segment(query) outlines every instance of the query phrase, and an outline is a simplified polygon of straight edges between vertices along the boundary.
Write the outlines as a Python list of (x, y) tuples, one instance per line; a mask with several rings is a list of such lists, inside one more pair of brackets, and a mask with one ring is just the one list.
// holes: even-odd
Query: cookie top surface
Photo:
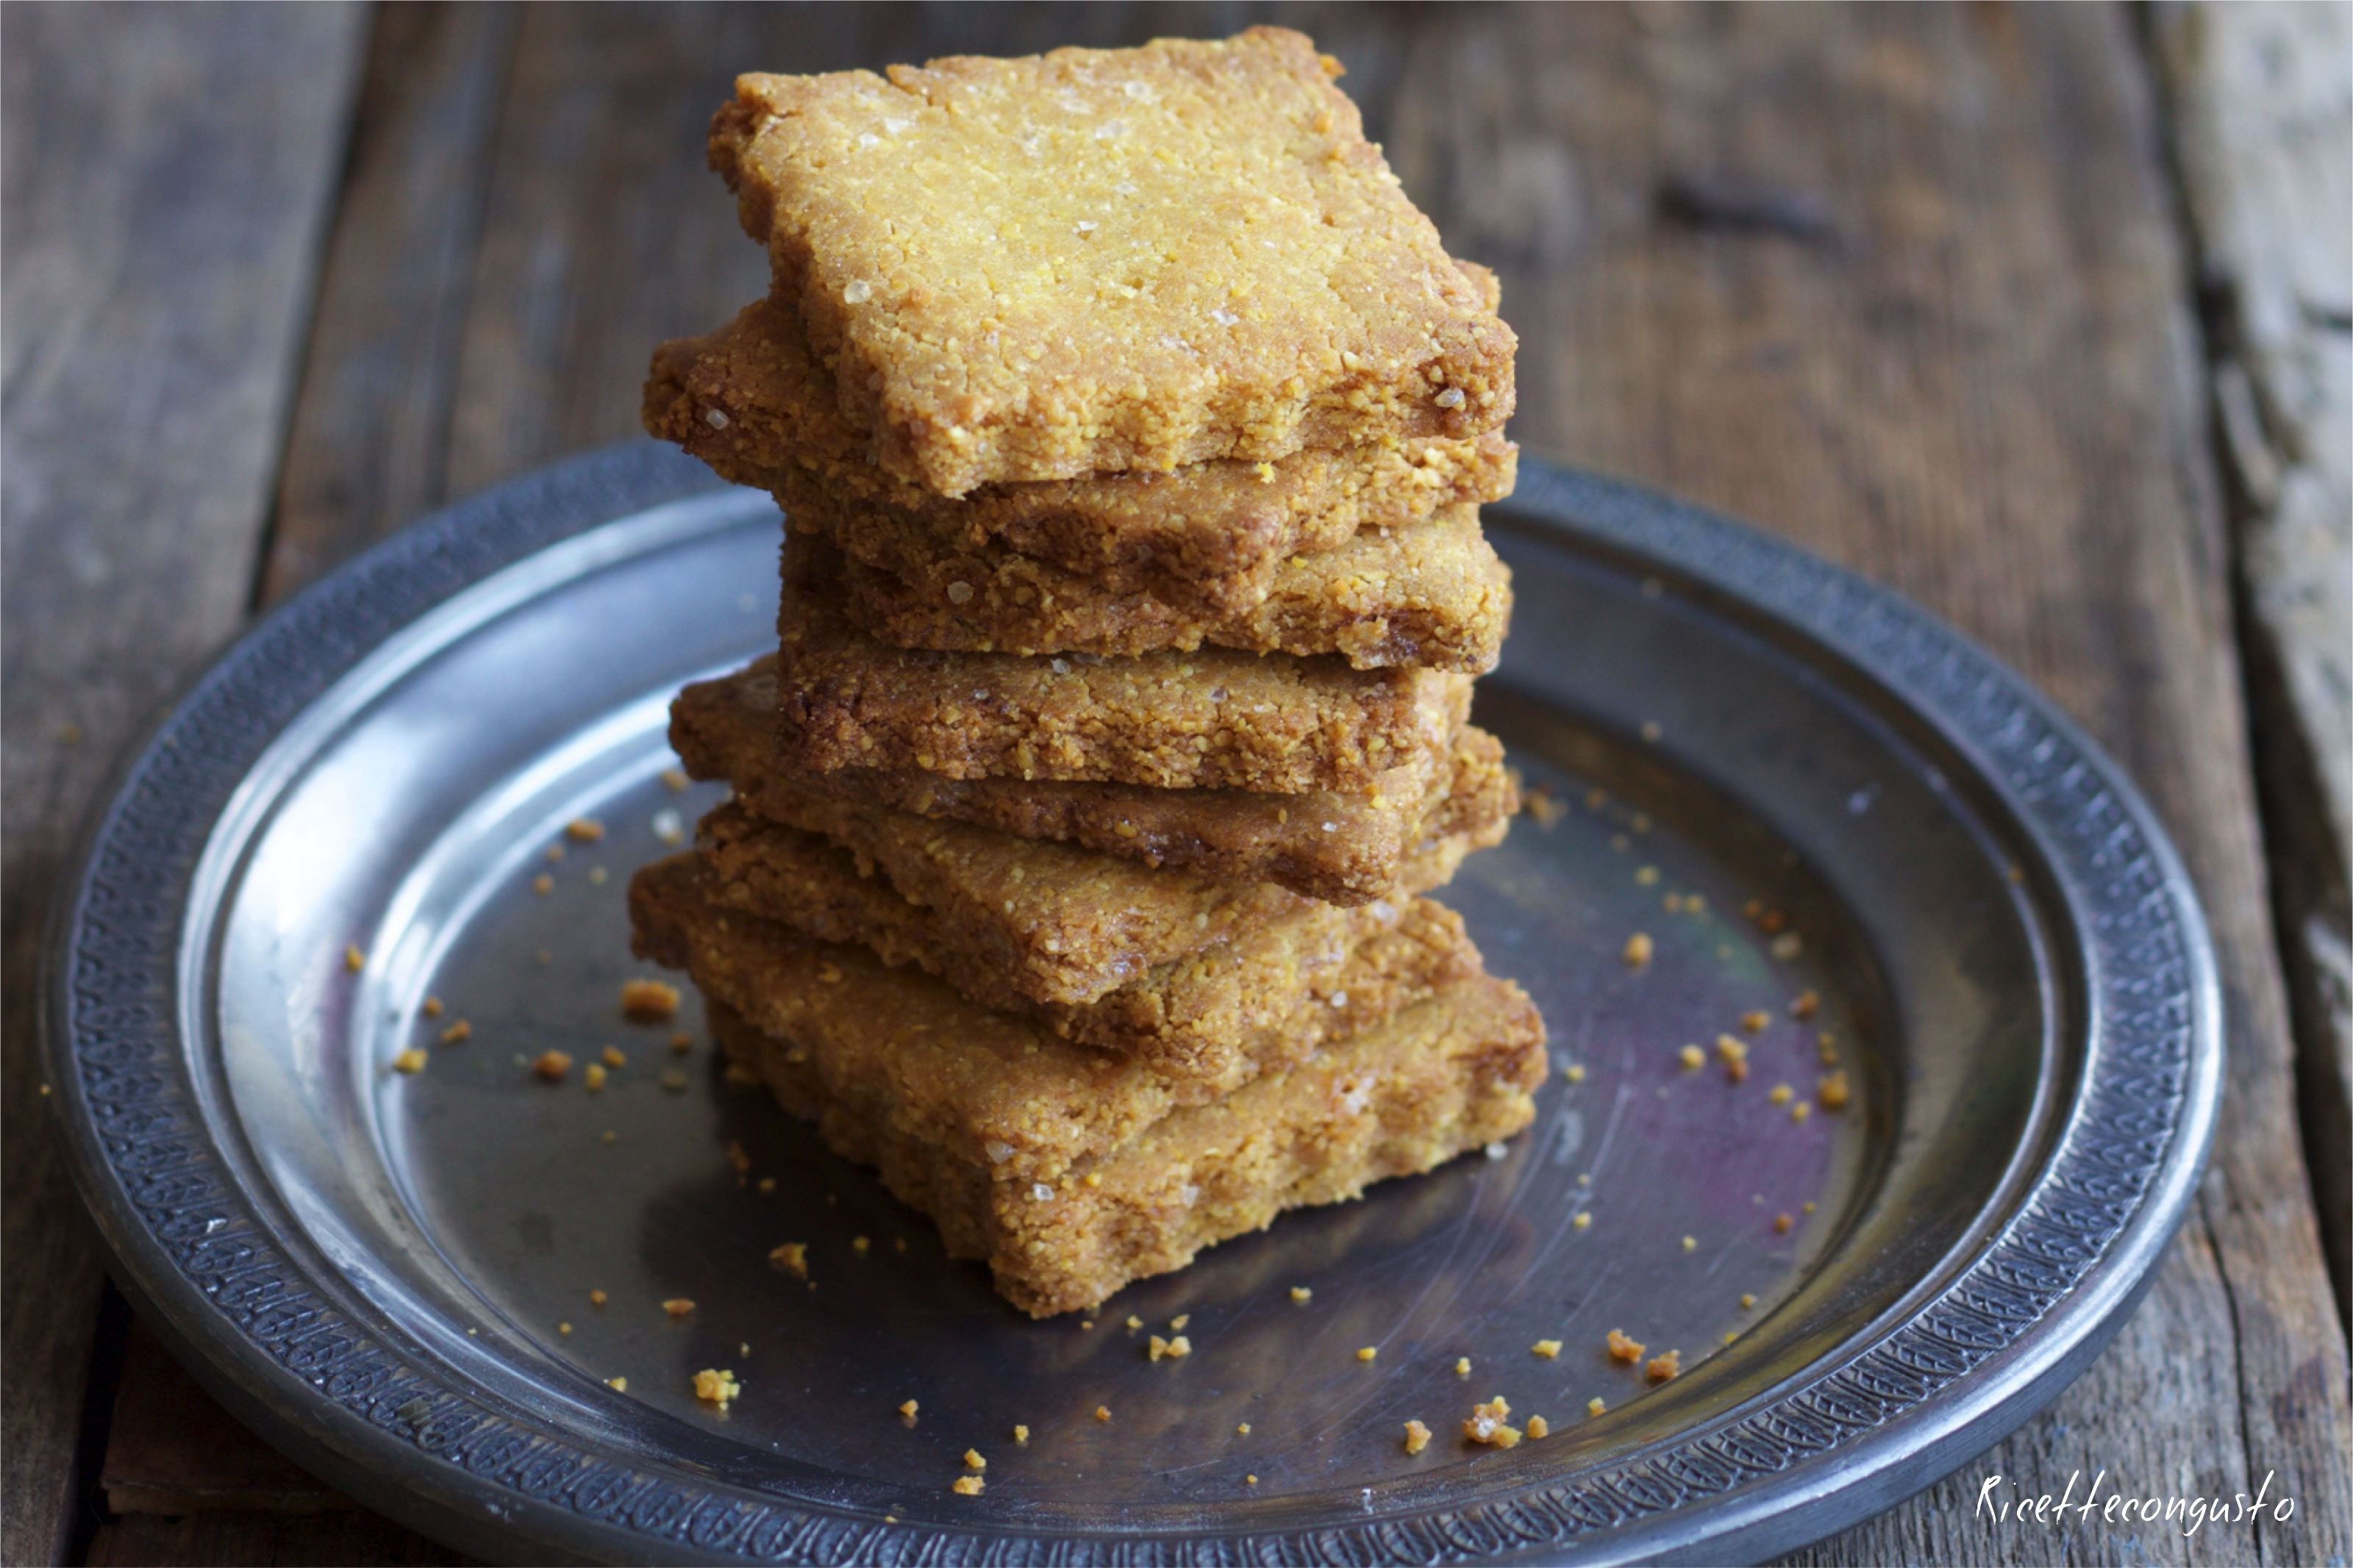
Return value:
[(1066, 49), (1016, 60), (958, 57), (875, 73), (744, 77), (713, 123), (711, 158), (738, 194), (746, 229), (769, 246), (779, 297), (796, 303), (851, 421), (871, 431), (880, 463), (950, 496), (990, 481), (1045, 479), (1230, 458), (1261, 460), (1383, 435), (1468, 437), (1499, 426), (1511, 410), (1513, 340), (1482, 285), (1446, 256), (1433, 225), (1409, 200), (1308, 38), (1282, 28), (1256, 28), (1226, 41), (1161, 40), (1129, 50)]

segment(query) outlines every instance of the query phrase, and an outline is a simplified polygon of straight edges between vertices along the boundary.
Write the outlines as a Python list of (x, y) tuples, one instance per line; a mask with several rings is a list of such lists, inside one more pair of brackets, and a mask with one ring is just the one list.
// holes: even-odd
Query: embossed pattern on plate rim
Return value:
[(341, 675), (436, 604), (529, 555), (589, 528), (715, 487), (701, 466), (639, 441), (557, 464), (438, 512), (339, 570), (261, 622), (194, 685), (128, 763), (57, 900), (47, 958), (42, 1030), (56, 1125), (121, 1280), (231, 1407), (334, 1484), (466, 1551), (639, 1560), (1420, 1563), (1528, 1554), (1598, 1563), (1686, 1554), (1758, 1558), (1831, 1533), (1930, 1483), (2023, 1421), (2083, 1370), (2128, 1315), (2186, 1210), (2213, 1132), (2223, 1056), (2219, 985), (2204, 919), (2177, 853), (2123, 773), (2025, 680), (1889, 591), (1741, 525), (1634, 487), (1526, 461), (1508, 513), (1576, 546), (1699, 588), (1800, 643), (1936, 730), (2014, 816), (2070, 914), (2089, 1006), (2078, 1091), (2050, 1158), (1991, 1242), (1912, 1318), (1869, 1343), (1850, 1343), (1769, 1397), (1618, 1462), (1502, 1495), (1309, 1528), (1203, 1533), (1061, 1535), (886, 1523), (761, 1497), (625, 1454), (602, 1452), (441, 1377), (327, 1280), (310, 1279), (214, 1148), (181, 1054), (174, 994), (189, 884), (214, 823), (271, 741)]

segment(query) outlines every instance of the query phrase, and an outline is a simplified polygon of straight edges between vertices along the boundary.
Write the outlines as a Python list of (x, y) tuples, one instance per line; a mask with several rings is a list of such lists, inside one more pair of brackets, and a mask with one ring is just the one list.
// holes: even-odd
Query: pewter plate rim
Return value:
[(2027, 1419), (2087, 1365), (2132, 1310), (2186, 1210), (2214, 1132), (2223, 1047), (2219, 981), (2204, 918), (2179, 858), (2124, 773), (2021, 678), (1902, 598), (1789, 545), (1652, 491), (1527, 460), (1505, 515), (1573, 549), (1672, 581), (1680, 591), (1785, 644), (1878, 707), (1931, 732), (2021, 832), (2033, 877), (2065, 910), (2078, 948), (2064, 957), (2086, 987), (2077, 1092), (2050, 1155), (1986, 1247), (1906, 1321), (1866, 1342), (1852, 1340), (1774, 1395), (1617, 1463), (1506, 1495), (1383, 1517), (1201, 1535), (1134, 1533), (1054, 1537), (878, 1522), (783, 1502), (655, 1467), (599, 1496), (621, 1501), (593, 1511), (543, 1478), (565, 1468), (633, 1462), (494, 1405), (407, 1352), (398, 1332), (303, 1268), (211, 1137), (181, 1053), (176, 989), (193, 880), (207, 841), (264, 755), (335, 680), (459, 593), (574, 535), (719, 488), (704, 468), (654, 443), (633, 442), (554, 465), (437, 513), (339, 570), (259, 624), (190, 689), (124, 767), (53, 908), (41, 1023), (55, 1124), (120, 1280), (217, 1396), (334, 1485), (462, 1550), (523, 1560), (931, 1560), (1432, 1562), (1525, 1555), (1600, 1562), (1688, 1556), (1758, 1559), (1836, 1531), (1934, 1481)]

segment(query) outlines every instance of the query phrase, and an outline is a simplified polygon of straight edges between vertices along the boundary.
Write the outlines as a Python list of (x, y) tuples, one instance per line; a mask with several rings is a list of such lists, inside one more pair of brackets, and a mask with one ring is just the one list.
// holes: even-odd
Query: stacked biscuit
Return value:
[(1476, 510), (1511, 486), (1512, 334), (1495, 315), (1493, 278), (1446, 257), (1305, 37), (1260, 28), (1232, 39), (803, 78), (745, 76), (714, 123), (710, 151), (773, 261), (773, 292), (715, 335), (663, 345), (646, 392), (648, 426), (778, 500), (787, 517), (778, 653), (678, 698), (671, 737), (690, 773), (733, 786), (688, 855), (641, 872), (630, 903), (640, 952), (691, 973), (726, 1048), (941, 1229), (953, 1254), (987, 1259), (1004, 1294), (1037, 1316), (1084, 1307), (1296, 1205), (1337, 1200), (1519, 1131), (1542, 1073), (1542, 1026), (1520, 990), (1486, 973), (1457, 916), (1423, 895), (1504, 831), (1515, 796), (1496, 741), (1466, 722), (1471, 679), (1496, 659), (1510, 594)]

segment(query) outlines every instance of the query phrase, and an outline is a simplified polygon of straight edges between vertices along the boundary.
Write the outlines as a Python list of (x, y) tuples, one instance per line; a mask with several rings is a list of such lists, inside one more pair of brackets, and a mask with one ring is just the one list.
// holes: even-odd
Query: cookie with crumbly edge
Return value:
[(1201, 1105), (1182, 1105), (1169, 1082), (1143, 1065), (1071, 1044), (1025, 1020), (987, 1010), (931, 978), (892, 970), (857, 944), (825, 944), (700, 901), (690, 856), (641, 870), (630, 889), (634, 940), (641, 955), (687, 970), (704, 994), (714, 1035), (732, 1059), (758, 1069), (789, 1111), (813, 1120), (836, 1152), (879, 1168), (890, 1191), (935, 1219), (951, 1256), (989, 1259), (1003, 1294), (1039, 1318), (1098, 1303), (1128, 1280), (1183, 1267), (1204, 1246), (1263, 1226), (1283, 1209), (1353, 1197), (1376, 1180), (1422, 1171), (1525, 1128), (1545, 1071), (1543, 1024), (1519, 988), (1473, 969), (1302, 1061)]
[(852, 622), (894, 646), (940, 650), (1127, 657), (1164, 650), (1188, 652), (1207, 645), (1256, 653), (1337, 654), (1357, 668), (1405, 666), (1483, 674), (1497, 662), (1511, 611), (1510, 573), (1482, 533), (1476, 506), (1451, 507), (1426, 523), (1402, 531), (1364, 531), (1332, 550), (1287, 561), (1274, 574), (1268, 595), (1245, 612), (1207, 616), (1178, 611), (1145, 595), (1106, 594), (1082, 578), (1026, 574), (1008, 584), (1003, 573), (976, 580), (913, 581), (852, 560), (845, 563), (846, 610)]
[(1307, 37), (1261, 26), (1224, 41), (1160, 40), (1132, 50), (1065, 49), (1014, 60), (956, 56), (886, 72), (742, 76), (711, 130), (710, 161), (736, 194), (745, 231), (768, 247), (776, 297), (797, 309), (850, 426), (868, 433), (876, 463), (947, 497), (989, 483), (1037, 481), (1231, 458), (1258, 461), (1383, 437), (1464, 438), (1501, 426), (1513, 409), (1514, 338), (1408, 197)]
[[(952, 979), (1049, 1004), (1092, 1003), (1153, 966), (1241, 942), (1246, 933), (1327, 907), (1270, 884), (1238, 884), (1173, 868), (1153, 869), (1138, 862), (961, 823), (935, 821), (866, 803), (779, 788), (765, 792), (757, 818), (730, 805), (709, 815), (697, 838), (717, 859), (757, 858), (760, 832), (774, 823), (825, 837), (887, 880), (897, 896), (929, 910), (928, 931)], [(1500, 823), (1483, 832), (1434, 837), (1406, 858), (1393, 894), (1409, 894), (1443, 884), (1472, 848), (1503, 836)]]
[(1023, 837), (1058, 840), (1148, 865), (1184, 868), (1228, 882), (1271, 882), (1307, 898), (1345, 905), (1361, 904), (1395, 889), (1405, 856), (1430, 836), (1467, 834), (1477, 847), (1499, 841), (1520, 805), (1515, 780), (1494, 737), (1469, 724), (1417, 752), (1364, 792), (1277, 795), (1237, 790), (1173, 790), (1110, 784), (944, 779), (920, 771), (853, 769), (789, 775), (776, 767), (775, 658), (770, 655), (727, 677), (687, 686), (670, 706), (670, 741), (691, 777), (728, 781), (736, 798), (755, 813), (787, 821), (810, 794), (1000, 829)]
[[(819, 941), (858, 942), (894, 966), (913, 965), (987, 1006), (1031, 1017), (1064, 1038), (1139, 1060), (1176, 1082), (1186, 1103), (1212, 1098), (1345, 1035), (1477, 961), (1457, 918), (1426, 900), (1405, 896), (1346, 909), (1303, 900), (1239, 926), (1226, 921), (1215, 942), (1163, 943), (1186, 950), (1119, 970), (1114, 986), (1084, 1002), (1043, 1002), (1028, 994), (993, 952), (995, 932), (969, 944), (970, 909), (936, 908), (909, 899), (881, 868), (821, 835), (765, 822), (727, 806), (707, 817), (697, 838), (707, 900), (717, 906), (769, 920)], [(1424, 849), (1411, 883), (1434, 885), (1445, 879), (1462, 851), (1458, 841)]]
[(779, 763), (786, 772), (913, 768), (951, 779), (995, 777), (1113, 782), (1164, 788), (1229, 787), (1276, 794), (1362, 789), (1459, 725), (1468, 710), (1470, 676), (1405, 668), (1355, 670), (1335, 656), (1253, 655), (1218, 647), (1120, 658), (897, 649), (854, 627), (840, 608), (839, 563), (829, 543), (797, 532), (786, 536), (776, 678), (780, 698)]
[(868, 461), (866, 443), (840, 420), (829, 376), (812, 361), (796, 314), (762, 300), (721, 331), (660, 345), (643, 395), (643, 423), (649, 433), (676, 442), (731, 481), (770, 491), (797, 525), (828, 534), (849, 557), (944, 595), (955, 582), (976, 585), (986, 598), (1019, 602), (1019, 594), (1150, 595), (1170, 609), (1202, 616), (1236, 615), (1261, 602), (1285, 561), (1340, 545), (1366, 529), (1407, 529), (1450, 507), (1502, 500), (1515, 482), (1516, 446), (1493, 431), (1469, 439), (1374, 440), (1337, 449), (1307, 449), (1269, 463), (1219, 459), (1163, 473), (1148, 470), (979, 488), (960, 500), (946, 500)]

